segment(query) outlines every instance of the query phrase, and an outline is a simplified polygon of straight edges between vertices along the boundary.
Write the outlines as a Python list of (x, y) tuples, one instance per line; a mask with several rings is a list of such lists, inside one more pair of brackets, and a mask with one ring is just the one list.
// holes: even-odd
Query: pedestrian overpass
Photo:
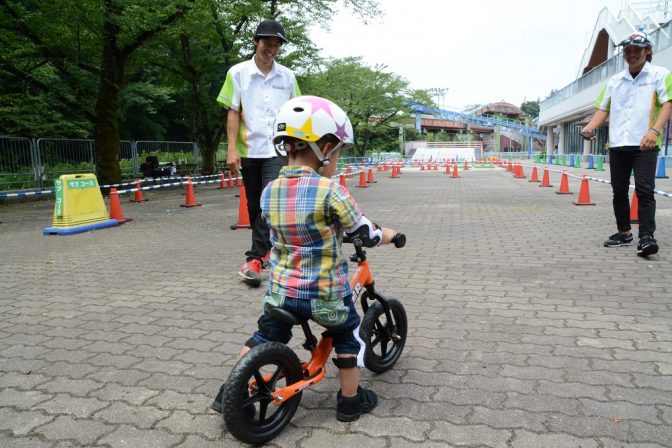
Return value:
[(472, 114), (470, 113), (452, 111), (423, 105), (418, 103), (409, 103), (416, 116), (416, 129), (421, 132), (421, 119), (423, 114), (450, 121), (483, 128), (492, 129), (496, 134), (501, 132), (524, 137), (527, 141), (528, 152), (531, 156), (533, 146), (531, 140), (536, 139), (540, 141), (546, 140), (547, 135), (539, 131), (538, 128), (521, 123), (517, 121)]

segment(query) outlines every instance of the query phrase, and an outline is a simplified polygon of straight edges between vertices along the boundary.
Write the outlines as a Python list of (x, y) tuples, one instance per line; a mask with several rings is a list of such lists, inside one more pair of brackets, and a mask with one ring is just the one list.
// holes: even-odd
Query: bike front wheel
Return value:
[(279, 405), (273, 403), (272, 392), (301, 380), (303, 376), (299, 359), (291, 349), (282, 343), (271, 342), (256, 346), (240, 359), (231, 372), (223, 390), (223, 415), (225, 423), (230, 433), (240, 441), (251, 444), (261, 444), (274, 438), (289, 424), (298, 407), (301, 397), (300, 393)]
[(366, 312), (362, 321), (360, 335), (367, 346), (364, 357), (364, 364), (371, 372), (382, 373), (392, 368), (399, 358), (405, 345), (407, 334), (407, 316), (404, 308), (399, 300), (392, 298), (385, 299), (390, 307), (390, 317), (389, 320), (382, 305), (379, 301), (373, 302)]

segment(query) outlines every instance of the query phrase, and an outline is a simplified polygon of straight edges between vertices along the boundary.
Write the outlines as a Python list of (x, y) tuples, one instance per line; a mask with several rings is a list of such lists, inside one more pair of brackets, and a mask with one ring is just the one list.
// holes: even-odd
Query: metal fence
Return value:
[[(177, 168), (177, 172), (187, 172), (194, 175), (198, 174), (199, 158), (199, 149), (196, 143), (192, 142), (158, 141), (136, 141), (134, 145), (136, 153), (136, 160), (140, 159), (142, 163), (148, 155), (155, 155), (159, 156), (161, 162), (172, 162)], [(137, 177), (137, 167), (134, 175)]]
[(39, 175), (36, 169), (40, 164), (36, 162), (37, 156), (32, 139), (17, 137), (2, 137), (0, 140), (0, 190), (33, 188), (38, 186), (35, 182)]
[[(0, 136), (0, 190), (19, 190), (51, 188), (60, 175), (87, 172), (96, 173), (96, 162), (95, 141), (90, 139), (76, 139), (44, 138), (34, 139), (19, 137)], [(198, 174), (199, 156), (198, 146), (192, 142), (137, 141), (124, 140), (120, 142), (119, 156), (122, 179), (138, 178), (140, 165), (147, 155), (155, 155), (163, 162), (172, 162), (183, 172)]]

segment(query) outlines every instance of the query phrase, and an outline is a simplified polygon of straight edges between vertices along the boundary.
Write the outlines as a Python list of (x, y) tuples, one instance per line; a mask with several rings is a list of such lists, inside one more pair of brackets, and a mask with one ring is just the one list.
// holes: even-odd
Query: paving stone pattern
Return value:
[[(376, 221), (407, 233), (407, 248), (384, 247), (368, 251), (379, 290), (401, 299), (408, 313), (410, 329), (405, 352), (395, 368), (382, 375), (362, 371), (362, 384), (379, 392), (380, 406), (356, 422), (345, 424), (335, 420), (335, 399), (338, 383), (333, 365), (324, 381), (305, 393), (291, 425), (268, 446), (293, 448), (349, 446), (392, 448), (413, 447), (570, 448), (656, 448), (672, 446), (672, 198), (658, 197), (658, 233), (662, 253), (647, 260), (636, 257), (634, 247), (604, 249), (601, 242), (614, 231), (610, 185), (590, 182), (592, 207), (575, 207), (580, 181), (569, 180), (574, 196), (554, 194), (560, 179), (552, 173), (553, 188), (540, 188), (501, 169), (461, 171), (461, 179), (407, 167), (399, 180), (376, 172), (378, 183), (367, 189), (356, 188), (356, 177), (348, 183), (365, 213)], [(227, 431), (220, 416), (208, 409), (214, 393), (230, 371), (241, 345), (255, 328), (263, 291), (243, 285), (237, 273), (250, 242), (250, 232), (229, 230), (237, 222), (238, 202), (233, 189), (196, 188), (202, 207), (184, 209), (184, 190), (146, 192), (148, 203), (134, 204), (122, 195), (123, 214), (135, 220), (123, 226), (70, 236), (42, 236), (42, 228), (51, 225), (53, 201), (0, 205), (0, 447), (160, 447), (203, 448), (240, 446)], [(608, 178), (607, 174), (569, 168), (569, 172)], [(672, 191), (672, 180), (659, 180), (658, 189)], [(298, 337), (290, 344), (304, 358)]]

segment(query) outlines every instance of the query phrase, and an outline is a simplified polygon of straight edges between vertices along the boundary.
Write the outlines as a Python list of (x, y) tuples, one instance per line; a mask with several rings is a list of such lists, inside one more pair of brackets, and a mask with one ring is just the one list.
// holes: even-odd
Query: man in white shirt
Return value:
[(629, 35), (621, 44), (628, 68), (610, 78), (595, 103), (597, 110), (590, 122), (580, 132), (585, 139), (596, 139), (592, 132), (609, 117), (609, 157), (614, 211), (618, 231), (603, 243), (607, 247), (615, 247), (632, 244), (633, 240), (631, 232), (629, 196), (630, 173), (634, 171), (636, 193), (638, 198), (639, 240), (637, 247), (637, 255), (644, 257), (657, 253), (659, 248), (654, 236), (655, 228), (655, 173), (659, 150), (663, 138), (662, 131), (672, 112), (672, 76), (667, 69), (652, 64), (652, 44), (647, 35), (640, 31)]
[(235, 65), (228, 71), (225, 82), (216, 100), (228, 109), (227, 116), (227, 137), (228, 149), (227, 164), (234, 173), (241, 171), (246, 192), (249, 218), (252, 229), (252, 245), (250, 250), (246, 252), (246, 262), (238, 273), (243, 277), (244, 281), (252, 286), (260, 286), (262, 279), (262, 262), (270, 249), (269, 229), (260, 217), (260, 208), (259, 203), (262, 190), (271, 181), (277, 178), (281, 165), (272, 144), (272, 125), (279, 109), (286, 101), (300, 94), (294, 73), (289, 69), (276, 62), (275, 59), (282, 45), (287, 42), (282, 24), (274, 20), (263, 20), (258, 26), (253, 40), (256, 48), (254, 57), (250, 60)]

